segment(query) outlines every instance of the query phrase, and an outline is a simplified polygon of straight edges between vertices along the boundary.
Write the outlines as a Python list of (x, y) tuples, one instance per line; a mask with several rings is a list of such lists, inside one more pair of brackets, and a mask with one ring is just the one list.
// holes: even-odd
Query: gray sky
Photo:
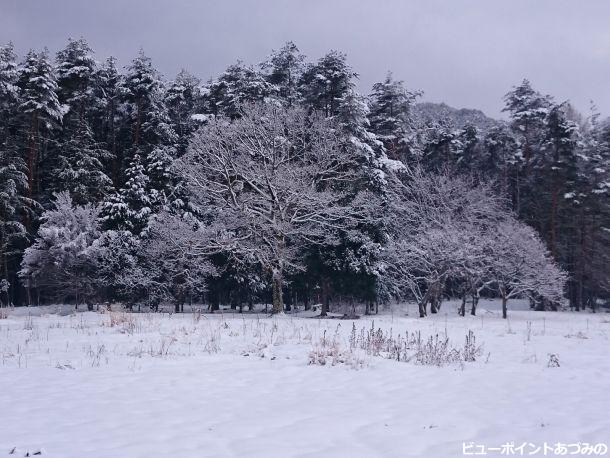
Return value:
[(217, 0), (0, 0), (0, 43), (12, 40), (20, 53), (45, 46), (54, 52), (63, 47), (68, 37), (85, 37), (96, 52), (98, 61), (113, 53), (123, 65), (142, 47), (164, 74), (170, 77), (183, 67), (205, 79), (216, 75), (237, 59), (257, 63), (288, 40), (294, 41), (311, 61), (332, 48), (347, 52), (349, 61), (360, 75), (360, 90), (366, 92), (390, 70), (410, 88), (424, 90), (424, 100), (445, 103), (458, 107), (480, 108), (492, 116), (500, 116), (503, 94), (526, 76), (539, 91), (554, 95), (558, 101), (570, 99), (578, 109), (587, 112), (590, 100), (594, 100), (603, 115), (610, 115), (610, 1), (606, 0), (425, 0)]

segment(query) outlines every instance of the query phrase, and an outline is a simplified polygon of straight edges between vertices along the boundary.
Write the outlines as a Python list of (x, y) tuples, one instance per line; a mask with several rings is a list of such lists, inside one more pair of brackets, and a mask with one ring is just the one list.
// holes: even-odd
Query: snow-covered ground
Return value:
[[(440, 314), (421, 319), (405, 315), (405, 308), (353, 321), (311, 318), (302, 314), (274, 317), (252, 314), (168, 314), (86, 313), (69, 314), (67, 307), (52, 315), (46, 308), (14, 309), (0, 323), (0, 456), (42, 453), (42, 457), (353, 457), (463, 457), (463, 443), (495, 448), (509, 442), (533, 444), (610, 442), (610, 314), (531, 312), (513, 301), (508, 320), (501, 320), (495, 303), (483, 303), (477, 317), (457, 317), (452, 304), (444, 304)], [(474, 362), (457, 361), (440, 366), (418, 364), (414, 336), (447, 338), (462, 360), (465, 337), (472, 330), (481, 349)], [(403, 342), (410, 360), (406, 362), (389, 359), (388, 342)], [(370, 328), (384, 330), (383, 336), (371, 343)], [(555, 355), (560, 367), (549, 367), (550, 354)], [(500, 452), (487, 451), (487, 456), (500, 456)]]

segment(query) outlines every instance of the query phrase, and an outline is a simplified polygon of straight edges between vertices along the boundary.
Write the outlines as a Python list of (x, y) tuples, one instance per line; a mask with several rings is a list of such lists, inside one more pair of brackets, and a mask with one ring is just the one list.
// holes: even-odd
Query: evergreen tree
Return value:
[(138, 55), (127, 68), (127, 73), (123, 79), (121, 89), (125, 102), (124, 107), (130, 119), (130, 129), (132, 137), (132, 147), (134, 151), (142, 145), (154, 144), (159, 140), (157, 136), (158, 132), (154, 129), (156, 123), (152, 120), (158, 107), (162, 83), (159, 73), (153, 66), (150, 58), (145, 55), (142, 49)]
[(509, 112), (511, 119), (511, 124), (513, 129), (521, 135), (521, 142), (522, 152), (526, 167), (531, 163), (537, 151), (537, 148), (541, 139), (540, 130), (544, 128), (544, 122), (549, 112), (552, 102), (551, 96), (543, 95), (533, 89), (530, 82), (525, 78), (521, 84), (505, 95), (504, 100), (506, 105), (502, 111)]
[(347, 63), (346, 55), (340, 52), (333, 50), (320, 59), (316, 64), (310, 64), (303, 73), (299, 82), (301, 100), (308, 106), (323, 113), (325, 117), (335, 116), (338, 112), (343, 101), (347, 93), (355, 88), (354, 79), (358, 76)]
[[(177, 181), (171, 171), (172, 164), (178, 154), (177, 150), (178, 138), (173, 128), (164, 97), (164, 85), (160, 75), (152, 65), (151, 59), (141, 52), (132, 62), (125, 77), (122, 81), (121, 91), (123, 100), (122, 110), (127, 114), (130, 137), (130, 142), (123, 137), (121, 147), (128, 151), (132, 158), (123, 172), (125, 183), (115, 195), (111, 196), (103, 208), (105, 217), (110, 222), (110, 226), (132, 231), (136, 235), (146, 227), (149, 216), (159, 210), (163, 204), (182, 206), (182, 201), (176, 196)], [(124, 157), (123, 162), (128, 159)]]
[(571, 217), (570, 212), (571, 200), (577, 198), (577, 153), (580, 133), (577, 124), (566, 117), (565, 104), (552, 106), (549, 112), (547, 122), (547, 134), (542, 147), (542, 154), (535, 165), (540, 168), (545, 168), (543, 186), (548, 190), (548, 194), (541, 189), (538, 195), (538, 199), (547, 200), (547, 211), (542, 214), (548, 215), (547, 229), (548, 233), (547, 238), (550, 252), (556, 259), (561, 256), (558, 237), (559, 227), (561, 223), (560, 218), (567, 217), (566, 224)]
[(27, 193), (27, 169), (19, 151), (19, 129), (18, 116), (19, 96), (17, 84), (18, 73), (17, 58), (13, 45), (10, 43), (5, 46), (0, 47), (0, 284), (0, 304), (4, 301), (7, 305), (15, 302), (15, 293), (18, 283), (15, 273), (15, 268), (26, 238), (26, 230), (23, 224), (23, 218), (27, 209), (34, 206), (26, 197)]
[(0, 152), (3, 156), (3, 162), (6, 166), (10, 165), (10, 161), (19, 157), (18, 146), (18, 140), (19, 130), (18, 117), (19, 95), (17, 84), (18, 73), (17, 58), (13, 46), (10, 42), (9, 44), (0, 48)]
[(92, 104), (96, 66), (92, 51), (85, 39), (81, 38), (77, 40), (70, 39), (66, 47), (57, 53), (56, 60), (56, 67), (59, 101), (69, 107), (64, 125), (74, 122), (81, 122), (85, 120), (86, 115)]
[(115, 186), (120, 185), (123, 157), (123, 146), (127, 145), (127, 141), (121, 142), (121, 131), (125, 132), (126, 118), (121, 110), (121, 97), (122, 77), (118, 72), (115, 58), (110, 57), (99, 67), (95, 75), (95, 83), (93, 94), (92, 120), (91, 124), (96, 140), (104, 144), (109, 153), (109, 162), (105, 164), (107, 173), (112, 179)]
[(514, 175), (520, 165), (518, 145), (514, 135), (507, 126), (500, 126), (491, 129), (482, 140), (482, 147), (476, 160), (476, 169), (495, 178), (501, 186), (503, 192), (511, 197), (514, 207), (515, 195), (515, 184)]
[(10, 120), (6, 118), (14, 109), (18, 102), (18, 93), (17, 80), (18, 76), (17, 57), (11, 42), (5, 46), (0, 47), (0, 114), (3, 122), (0, 124), (1, 134), (7, 135), (6, 129)]
[(98, 203), (112, 190), (112, 181), (104, 172), (103, 161), (108, 158), (109, 154), (93, 137), (93, 133), (84, 119), (76, 125), (69, 138), (60, 144), (58, 160), (56, 165), (54, 174), (57, 192), (62, 191), (68, 191), (76, 204), (83, 205), (87, 203)]
[(170, 121), (173, 129), (177, 136), (177, 154), (180, 156), (185, 153), (191, 135), (199, 125), (198, 116), (203, 104), (199, 79), (195, 77), (183, 69), (178, 74), (174, 80), (168, 84), (165, 93), (164, 100), (167, 107)]
[(388, 155), (392, 159), (399, 159), (405, 161), (410, 156), (411, 142), (411, 136), (415, 127), (411, 114), (412, 106), (422, 92), (410, 92), (405, 89), (403, 81), (394, 80), (390, 71), (384, 81), (374, 84), (370, 97), (370, 112), (369, 117), (371, 129), (384, 144)]
[(240, 60), (235, 64), (231, 65), (215, 80), (209, 83), (205, 94), (204, 101), (207, 112), (214, 115), (223, 115), (233, 119), (240, 115), (240, 106), (245, 103), (250, 102), (263, 101), (274, 94), (274, 87), (266, 81), (263, 75), (251, 66), (246, 66)]
[[(384, 145), (371, 130), (369, 119), (370, 110), (366, 99), (356, 92), (354, 79), (358, 76), (347, 63), (346, 55), (332, 51), (314, 65), (310, 65), (303, 74), (300, 83), (302, 100), (306, 106), (336, 120), (343, 129), (343, 146), (351, 157), (359, 164), (359, 176), (352, 184), (352, 192), (367, 190), (382, 199), (385, 193), (387, 172), (393, 173), (392, 169), (398, 165), (386, 157)], [(357, 229), (339, 234), (340, 242), (331, 246), (313, 247), (307, 258), (311, 272), (316, 272), (311, 279), (311, 283), (318, 283), (321, 292), (323, 307), (322, 314), (327, 314), (331, 294), (348, 294), (369, 301), (375, 294), (377, 286), (377, 267), (379, 250), (384, 237), (383, 217), (384, 205), (378, 205), (375, 216), (361, 221)]]
[(27, 188), (27, 177), (25, 163), (15, 152), (8, 149), (4, 145), (0, 145), (0, 280), (5, 282), (6, 288), (7, 302), (12, 302), (13, 290), (8, 288), (15, 285), (14, 270), (11, 268), (15, 257), (18, 257), (26, 239), (26, 229), (22, 222), (22, 218), (30, 208), (35, 208), (35, 202), (31, 202), (26, 196)]
[(285, 101), (289, 106), (297, 102), (298, 98), (298, 84), (305, 67), (305, 56), (301, 54), (298, 48), (292, 41), (288, 41), (279, 51), (273, 51), (266, 61), (261, 64), (261, 68), (265, 73), (266, 80), (276, 88), (275, 91), (280, 100)]
[(40, 153), (49, 139), (51, 130), (60, 124), (66, 108), (60, 104), (57, 94), (58, 88), (54, 72), (46, 51), (39, 53), (30, 50), (19, 69), (18, 86), (20, 90), (20, 102), (19, 109), (24, 119), (23, 124), (26, 131), (26, 142), (23, 146), (26, 151), (26, 161), (28, 177), (28, 197), (33, 199), (33, 196), (50, 198), (49, 194), (39, 187), (40, 176), (49, 170), (38, 170), (39, 161), (41, 160)]
[(608, 237), (610, 216), (610, 149), (610, 137), (604, 138), (604, 126), (598, 122), (598, 115), (594, 111), (588, 121), (583, 124), (579, 116), (566, 106), (564, 123), (570, 123), (574, 132), (572, 136), (572, 147), (564, 140), (561, 145), (562, 160), (553, 170), (553, 177), (559, 185), (563, 184), (565, 189), (559, 189), (557, 230), (559, 236), (562, 260), (572, 274), (568, 282), (568, 295), (572, 307), (578, 310), (590, 307), (594, 309), (597, 297), (602, 296), (610, 290), (610, 279), (606, 267), (610, 261), (610, 237)]
[(458, 131), (455, 143), (455, 167), (464, 173), (470, 173), (475, 172), (476, 160), (480, 155), (479, 149), (480, 147), (480, 142), (479, 133), (476, 127), (471, 125), (467, 125), (462, 129)]
[(550, 96), (542, 94), (533, 89), (529, 81), (525, 78), (521, 84), (505, 95), (504, 99), (505, 103), (504, 111), (509, 113), (511, 117), (511, 126), (518, 140), (520, 148), (520, 155), (519, 160), (522, 165), (516, 176), (516, 187), (514, 209), (530, 223), (534, 214), (531, 209), (535, 204), (535, 191), (533, 187), (538, 180), (538, 171), (532, 169), (534, 164), (539, 162), (542, 144), (545, 137), (545, 123), (553, 101)]
[(127, 180), (124, 186), (104, 202), (102, 209), (102, 218), (107, 228), (129, 231), (137, 236), (147, 228), (150, 218), (159, 208), (161, 199), (156, 189), (150, 187), (150, 179), (141, 160), (140, 156), (136, 154), (132, 162), (126, 172)]
[(423, 127), (423, 133), (420, 138), (421, 162), (426, 169), (433, 171), (438, 171), (452, 167), (456, 163), (457, 147), (456, 131), (447, 119), (441, 119), (440, 120), (427, 122)]

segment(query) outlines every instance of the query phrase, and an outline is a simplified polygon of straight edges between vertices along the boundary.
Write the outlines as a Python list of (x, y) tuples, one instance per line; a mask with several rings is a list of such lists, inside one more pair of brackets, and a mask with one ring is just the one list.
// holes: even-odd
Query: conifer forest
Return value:
[(267, 303), (275, 313), (319, 303), (322, 315), (331, 310), (372, 312), (393, 300), (416, 300), (420, 315), (436, 313), (445, 297), (458, 297), (473, 315), (480, 295), (503, 298), (528, 297), (533, 309), (594, 309), (609, 299), (610, 183), (610, 122), (595, 111), (580, 113), (569, 103), (537, 91), (528, 80), (519, 81), (503, 95), (507, 120), (493, 120), (479, 111), (420, 102), (421, 92), (388, 74), (365, 94), (356, 92), (357, 73), (343, 53), (332, 50), (317, 60), (308, 59), (289, 41), (256, 65), (237, 61), (215, 78), (204, 81), (186, 71), (165, 78), (143, 50), (123, 69), (113, 57), (98, 57), (84, 38), (72, 39), (54, 56), (44, 49), (17, 56), (10, 42), (0, 50), (0, 243), (1, 299), (4, 305), (36, 305), (61, 302), (88, 305), (115, 301), (155, 310), (162, 303), (172, 303), (179, 312), (185, 304), (204, 303), (212, 312), (224, 303), (240, 310)]

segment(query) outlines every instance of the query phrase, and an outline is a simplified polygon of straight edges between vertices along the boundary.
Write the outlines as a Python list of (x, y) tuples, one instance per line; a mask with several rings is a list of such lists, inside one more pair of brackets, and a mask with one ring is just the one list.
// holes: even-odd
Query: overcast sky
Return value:
[(610, 0), (448, 0), (442, 1), (370, 0), (0, 0), (0, 42), (13, 41), (19, 53), (46, 46), (53, 52), (63, 47), (68, 37), (85, 37), (94, 49), (99, 60), (113, 53), (123, 65), (142, 47), (164, 74), (170, 77), (183, 67), (205, 79), (216, 75), (238, 59), (255, 64), (288, 40), (294, 41), (310, 60), (317, 59), (331, 48), (347, 52), (349, 61), (360, 75), (359, 87), (364, 93), (390, 69), (411, 88), (424, 90), (424, 100), (447, 103), (457, 107), (479, 108), (492, 116), (500, 116), (503, 94), (526, 76), (539, 91), (554, 95), (560, 101), (569, 99), (582, 111), (588, 111), (590, 100), (594, 100), (602, 114), (610, 116)]

